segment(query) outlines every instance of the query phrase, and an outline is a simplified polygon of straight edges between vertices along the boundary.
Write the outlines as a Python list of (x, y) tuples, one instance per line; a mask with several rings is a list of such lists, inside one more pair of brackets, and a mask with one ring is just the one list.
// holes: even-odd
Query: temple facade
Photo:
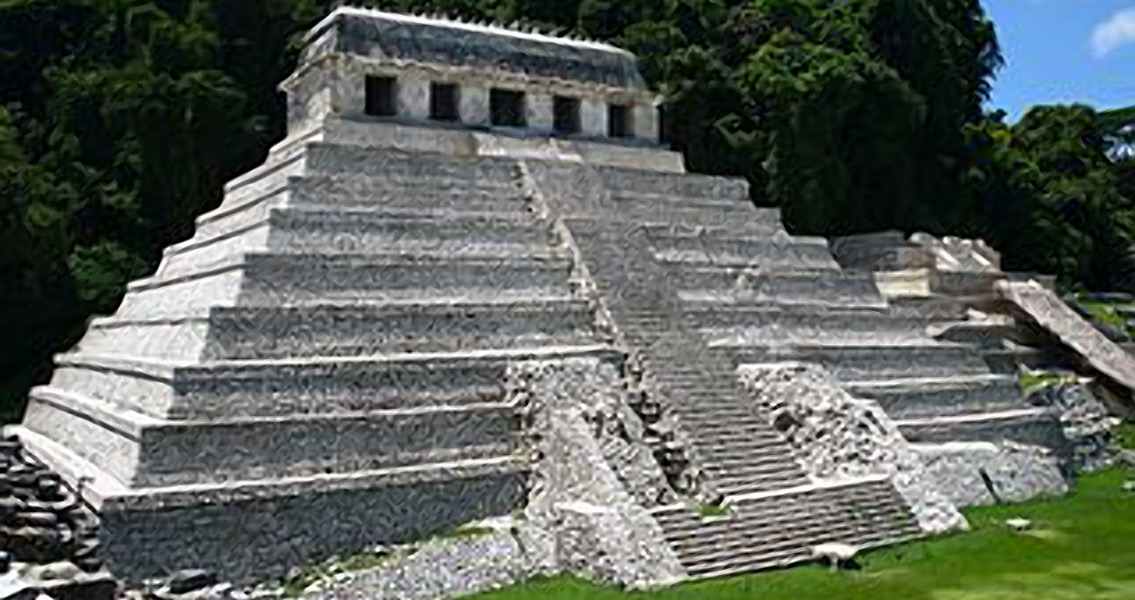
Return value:
[(57, 472), (101, 518), (100, 536), (114, 572), (137, 579), (184, 568), (204, 568), (243, 581), (380, 544), (405, 542), (489, 516), (508, 520), (541, 572), (571, 571), (626, 585), (653, 585), (812, 561), (815, 549), (834, 542), (868, 549), (965, 526), (959, 506), (1061, 491), (1063, 434), (1054, 409), (1025, 402), (1016, 374), (987, 363), (972, 346), (933, 339), (917, 316), (888, 305), (871, 273), (842, 270), (823, 238), (789, 235), (777, 209), (754, 206), (746, 180), (685, 173), (682, 156), (659, 143), (659, 97), (645, 86), (631, 54), (608, 45), (467, 23), (341, 7), (312, 29), (296, 72), (281, 85), (288, 97), (288, 132), (260, 166), (226, 184), (222, 205), (198, 218), (194, 237), (167, 248), (154, 275), (131, 283), (116, 314), (94, 319), (77, 347), (57, 356), (52, 381), (33, 390), (23, 422), (12, 430), (28, 453)]

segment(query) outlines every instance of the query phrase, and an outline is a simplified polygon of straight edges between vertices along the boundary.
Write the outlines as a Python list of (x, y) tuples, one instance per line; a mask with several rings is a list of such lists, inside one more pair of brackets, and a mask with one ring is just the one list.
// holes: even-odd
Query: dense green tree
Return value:
[(112, 313), (128, 281), (144, 276), (155, 268), (163, 247), (192, 235), (194, 217), (219, 203), (222, 182), (259, 162), (283, 128), (283, 106), (273, 87), (295, 60), (287, 42), (319, 12), (317, 4), (300, 0), (232, 2), (209, 0), (149, 2), (134, 0), (11, 0), (0, 3), (0, 122), (0, 317), (5, 323), (0, 348), (0, 407), (14, 406), (29, 382), (47, 375), (51, 354), (73, 344), (91, 313)]
[(1055, 274), (1065, 286), (1102, 290), (1121, 289), (1135, 292), (1135, 197), (1126, 194), (1122, 184), (1126, 165), (1118, 165), (1107, 156), (1111, 145), (1108, 121), (1086, 105), (1034, 107), (1016, 125), (1003, 124), (998, 116), (970, 127), (967, 134), (971, 148), (969, 163), (969, 194), (983, 209), (983, 222), (988, 239), (1005, 254), (1006, 267)]

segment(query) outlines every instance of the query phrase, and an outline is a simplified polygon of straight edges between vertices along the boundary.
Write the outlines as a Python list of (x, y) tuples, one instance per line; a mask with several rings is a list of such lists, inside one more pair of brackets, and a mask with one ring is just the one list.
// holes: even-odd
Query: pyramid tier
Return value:
[(777, 304), (801, 304), (832, 307), (866, 307), (885, 308), (887, 304), (869, 273), (848, 273), (819, 270), (800, 269), (784, 270), (759, 269), (742, 265), (727, 266), (723, 265), (691, 264), (676, 262), (665, 265), (669, 276), (679, 289), (677, 296), (689, 302), (715, 302), (742, 305)]
[(603, 185), (614, 194), (631, 194), (645, 196), (656, 196), (673, 199), (747, 202), (750, 198), (747, 181), (741, 178), (716, 176), (688, 173), (674, 173), (613, 166), (602, 166), (596, 168)]
[(173, 421), (157, 419), (128, 409), (90, 399), (73, 392), (41, 387), (32, 391), (27, 412), (29, 429), (66, 445), (91, 464), (128, 487), (158, 487), (199, 483), (269, 479), (328, 473), (341, 473), (398, 466), (510, 455), (512, 408), (499, 402), (363, 412), (277, 417), (245, 417), (199, 421)]
[(423, 407), (471, 402), (493, 402), (504, 396), (505, 367), (510, 360), (553, 359), (601, 351), (605, 345), (586, 345), (521, 349), (379, 355), (363, 357), (278, 359), (253, 361), (221, 361), (201, 363), (118, 356), (71, 354), (57, 356), (58, 367), (50, 386), (62, 390), (82, 389), (86, 397), (158, 418), (197, 420), (249, 417), (285, 417), (289, 415), (323, 414)]
[(664, 263), (679, 263), (697, 265), (707, 264), (725, 266), (756, 266), (779, 270), (839, 270), (829, 251), (826, 241), (821, 238), (780, 238), (771, 236), (692, 233), (667, 231), (651, 236), (657, 257)]
[(911, 377), (853, 381), (846, 384), (847, 389), (855, 396), (874, 400), (894, 419), (913, 419), (979, 412), (995, 412), (1022, 407), (1024, 400), (1018, 377), (1009, 375), (989, 374), (985, 375), (962, 375), (939, 377)]
[(595, 335), (589, 303), (568, 297), (539, 296), (523, 298), (373, 300), (302, 300), (284, 305), (212, 307), (202, 316), (138, 319), (109, 318), (94, 321), (78, 350), (97, 354), (124, 353), (155, 357), (212, 360), (331, 356), (362, 356), (380, 353), (450, 351), (588, 343)]
[(116, 317), (127, 318), (199, 314), (202, 306), (251, 306), (280, 305), (313, 300), (392, 300), (430, 297), (439, 299), (452, 298), (555, 297), (571, 296), (573, 291), (571, 260), (551, 251), (519, 257), (502, 256), (496, 253), (456, 256), (446, 253), (419, 251), (413, 254), (391, 253), (384, 254), (260, 252), (227, 257), (204, 269), (166, 280), (156, 279), (145, 280), (131, 284)]
[(475, 519), (505, 514), (524, 503), (527, 461), (513, 456), (497, 457), (293, 477), (180, 485), (155, 488), (126, 488), (55, 440), (18, 426), (15, 432), (30, 452), (48, 462), (71, 483), (87, 478), (83, 496), (99, 511), (104, 555), (117, 576), (135, 579), (166, 576), (173, 569), (198, 568), (222, 574), (235, 582), (260, 582), (266, 577), (282, 576), (287, 569), (324, 560), (331, 556), (442, 532)]
[(698, 330), (711, 337), (733, 335), (753, 342), (782, 343), (788, 339), (800, 340), (869, 338), (902, 340), (911, 339), (926, 339), (925, 326), (916, 315), (896, 314), (891, 310), (869, 306), (830, 306), (807, 304), (739, 304), (707, 301), (685, 303), (682, 308), (682, 319), (685, 326)]
[(1015, 442), (1045, 447), (1061, 452), (1069, 450), (1069, 446), (1058, 413), (1049, 407), (1018, 407), (1000, 411), (977, 411), (917, 419), (899, 419), (895, 421), (905, 438), (914, 443), (930, 443), (996, 441), (1010, 440)]

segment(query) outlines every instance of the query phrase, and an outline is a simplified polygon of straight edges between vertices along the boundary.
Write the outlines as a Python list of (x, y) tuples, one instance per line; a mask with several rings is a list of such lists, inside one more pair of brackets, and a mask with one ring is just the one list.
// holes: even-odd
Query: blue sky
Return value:
[(1081, 101), (1102, 109), (1135, 105), (1135, 0), (983, 0), (983, 6), (994, 21), (1006, 64), (998, 73), (993, 85), (993, 94), (989, 106), (1006, 110), (1013, 122), (1032, 105)]

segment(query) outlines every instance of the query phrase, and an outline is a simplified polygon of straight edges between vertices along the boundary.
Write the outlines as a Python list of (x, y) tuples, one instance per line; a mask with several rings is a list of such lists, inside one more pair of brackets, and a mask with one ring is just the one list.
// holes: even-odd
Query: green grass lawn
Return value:
[[(1135, 599), (1135, 492), (1123, 491), (1123, 482), (1135, 479), (1135, 470), (1113, 470), (1081, 477), (1077, 491), (1063, 498), (1009, 506), (971, 508), (965, 512), (973, 529), (969, 532), (872, 552), (861, 559), (863, 570), (830, 572), (825, 567), (811, 566), (687, 584), (652, 593), (628, 593), (572, 579), (543, 580), (472, 597), (476, 600), (746, 600), (1130, 600)], [(1018, 516), (1034, 521), (1034, 529), (1024, 532), (1011, 531), (1003, 522)]]

